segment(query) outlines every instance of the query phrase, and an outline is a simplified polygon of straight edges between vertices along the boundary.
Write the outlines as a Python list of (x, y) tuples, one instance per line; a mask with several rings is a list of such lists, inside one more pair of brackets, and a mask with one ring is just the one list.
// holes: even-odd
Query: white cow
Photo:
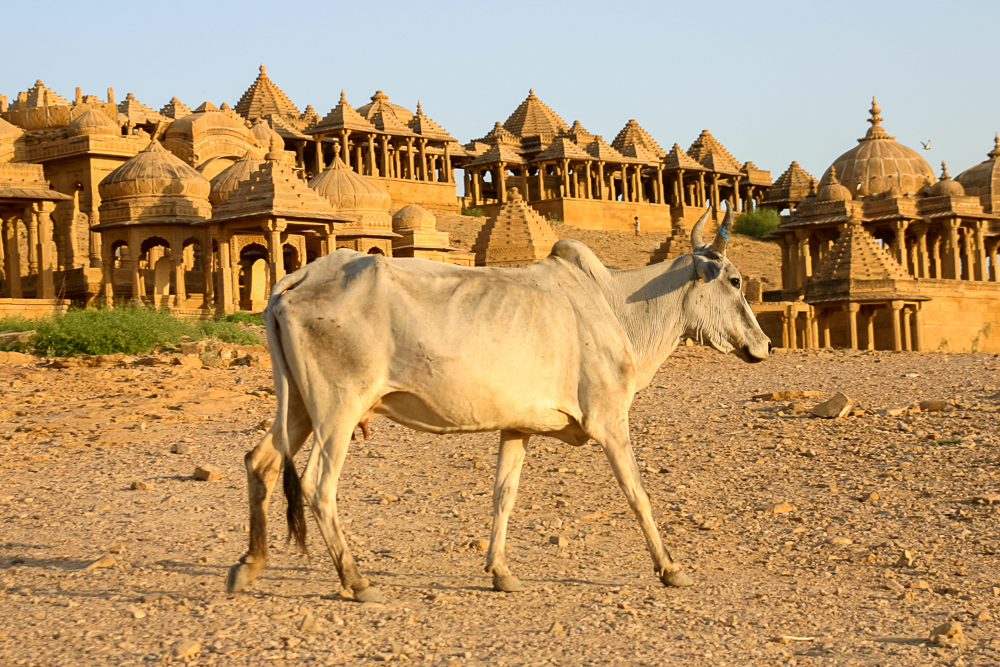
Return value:
[[(767, 358), (770, 347), (742, 293), (740, 273), (724, 256), (733, 214), (730, 210), (712, 245), (701, 243), (707, 212), (691, 231), (693, 252), (663, 263), (632, 270), (608, 270), (584, 244), (569, 239), (557, 242), (548, 258), (524, 268), (466, 268), (417, 259), (389, 259), (341, 249), (285, 277), (274, 287), (265, 314), (278, 403), (276, 421), (261, 443), (246, 455), (251, 522), (248, 553), (231, 569), (226, 586), (231, 593), (245, 588), (261, 572), (267, 561), (266, 505), (282, 465), (290, 535), (305, 549), (303, 498), (310, 507), (345, 588), (359, 601), (381, 601), (381, 595), (361, 574), (350, 553), (337, 512), (337, 483), (355, 427), (377, 414), (414, 429), (440, 434), (500, 431), (491, 540), (485, 565), (497, 590), (511, 592), (525, 588), (504, 563), (506, 525), (514, 502), (526, 446), (532, 434), (547, 435), (578, 447), (593, 438), (603, 448), (615, 476), (642, 528), (657, 576), (669, 587), (693, 583), (664, 549), (629, 441), (628, 411), (636, 391), (644, 387), (684, 335), (753, 363)], [(316, 440), (300, 480), (292, 460), (312, 432)]]

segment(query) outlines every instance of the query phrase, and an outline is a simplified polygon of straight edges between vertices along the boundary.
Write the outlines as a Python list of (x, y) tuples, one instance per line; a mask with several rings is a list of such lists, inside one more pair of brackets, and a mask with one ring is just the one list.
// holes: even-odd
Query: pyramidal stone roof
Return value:
[(9, 109), (13, 111), (21, 108), (22, 100), (25, 108), (39, 107), (46, 106), (69, 105), (69, 101), (62, 97), (53, 90), (45, 86), (41, 79), (35, 81), (35, 85), (30, 88), (23, 95), (18, 95), (17, 99), (11, 103)]
[(898, 280), (910, 280), (910, 276), (891, 255), (889, 251), (880, 246), (872, 235), (859, 224), (850, 224), (838, 237), (818, 268), (812, 280), (821, 281), (850, 280), (855, 281)]
[(704, 167), (682, 150), (679, 144), (675, 143), (669, 153), (667, 153), (663, 160), (666, 169), (677, 170), (689, 170), (704, 171)]
[(667, 154), (657, 143), (648, 132), (643, 129), (636, 120), (631, 119), (615, 138), (611, 145), (622, 154), (631, 157), (651, 162), (656, 162)]
[(511, 192), (508, 201), (503, 204), (495, 216), (491, 216), (483, 226), (472, 249), (476, 257), (475, 262), (476, 266), (506, 266), (510, 267), (532, 264), (548, 256), (558, 237), (545, 219), (524, 201), (515, 187)]
[(533, 162), (559, 159), (582, 160), (591, 161), (593, 156), (567, 136), (559, 136), (554, 139), (545, 150), (538, 154), (532, 161)]
[(630, 160), (605, 142), (600, 135), (593, 135), (592, 140), (587, 144), (585, 149), (589, 155), (598, 160), (609, 162), (626, 162)]
[(502, 125), (517, 137), (525, 137), (539, 135), (554, 135), (569, 128), (565, 121), (543, 102), (535, 96), (533, 89), (531, 89), (528, 96)]
[(142, 123), (153, 122), (157, 120), (163, 119), (163, 115), (137, 100), (133, 93), (129, 92), (124, 100), (117, 105), (118, 112), (125, 115), (131, 120)]
[(809, 194), (811, 185), (816, 179), (802, 168), (797, 161), (793, 161), (783, 174), (779, 176), (769, 190), (764, 201), (769, 202), (801, 201)]
[(192, 114), (192, 109), (180, 101), (177, 97), (173, 97), (168, 104), (161, 108), (159, 113), (169, 118), (176, 120)]
[(240, 183), (214, 211), (213, 221), (250, 217), (263, 215), (278, 216), (303, 220), (345, 220), (333, 208), (329, 202), (299, 178), (291, 166), (280, 162), (267, 161)]
[(447, 131), (432, 119), (424, 114), (422, 108), (422, 104), (418, 100), (416, 113), (408, 124), (409, 128), (414, 132), (425, 137), (450, 141), (455, 140)]
[(699, 136), (687, 151), (689, 156), (714, 172), (739, 174), (742, 170), (740, 163), (726, 150), (724, 146), (715, 139), (706, 128)]
[(370, 132), (375, 132), (377, 128), (357, 112), (349, 103), (343, 90), (339, 102), (318, 124), (309, 129), (308, 133), (313, 134), (343, 129)]
[(299, 116), (300, 112), (283, 91), (267, 76), (265, 66), (261, 63), (258, 77), (241, 97), (235, 107), (235, 111), (244, 118), (252, 119), (268, 115), (284, 115)]
[(464, 165), (464, 168), (494, 164), (498, 162), (504, 162), (510, 164), (526, 164), (526, 160), (512, 147), (501, 144), (497, 144), (488, 147), (483, 153)]

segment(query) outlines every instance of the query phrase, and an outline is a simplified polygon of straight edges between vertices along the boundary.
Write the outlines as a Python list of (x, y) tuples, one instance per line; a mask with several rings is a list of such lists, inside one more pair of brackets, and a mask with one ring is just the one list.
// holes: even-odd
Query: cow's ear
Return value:
[(722, 263), (718, 261), (695, 255), (694, 257), (696, 270), (699, 280), (706, 283), (716, 279), (720, 274), (722, 267)]

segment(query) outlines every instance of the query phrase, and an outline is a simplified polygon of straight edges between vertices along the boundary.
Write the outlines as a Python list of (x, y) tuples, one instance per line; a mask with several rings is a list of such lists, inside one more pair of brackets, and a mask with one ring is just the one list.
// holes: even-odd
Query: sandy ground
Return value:
[[(816, 352), (781, 353), (756, 366), (698, 347), (680, 349), (638, 396), (630, 415), (634, 444), (667, 546), (697, 583), (690, 589), (665, 589), (656, 580), (637, 525), (594, 444), (575, 449), (545, 438), (533, 438), (508, 539), (508, 561), (529, 589), (519, 594), (494, 593), (475, 542), (489, 535), (495, 433), (446, 437), (423, 435), (378, 419), (371, 440), (355, 444), (342, 477), (340, 506), (359, 565), (388, 598), (386, 605), (363, 605), (343, 597), (332, 565), (310, 525), (311, 559), (284, 545), (284, 498), (277, 492), (271, 509), (272, 561), (245, 595), (224, 594), (226, 569), (245, 551), (247, 513), (243, 454), (262, 437), (258, 427), (274, 410), (269, 368), (188, 369), (173, 365), (54, 369), (42, 362), (0, 366), (0, 444), (4, 479), (0, 488), (0, 665), (145, 665), (179, 661), (202, 665), (286, 663), (341, 664), (393, 661), (429, 664), (560, 665), (1000, 665), (1000, 515), (1000, 486), (996, 477), (1000, 424), (1000, 361), (992, 355)], [(855, 399), (855, 416), (826, 421), (802, 412), (839, 390)], [(929, 642), (929, 631), (951, 619), (961, 624), (965, 640), (950, 646)], [(790, 401), (752, 400), (757, 393), (809, 389), (822, 395)], [(904, 408), (922, 400), (944, 400), (943, 411), (878, 414), (876, 410)], [(196, 481), (191, 475), (203, 463), (222, 469), (219, 481)], [(114, 564), (88, 569), (88, 565), (108, 555)], [(905, 549), (913, 558), (908, 567), (896, 566)]]
[[(645, 266), (658, 245), (668, 237), (666, 233), (641, 232), (637, 238), (632, 231), (603, 231), (582, 229), (563, 223), (550, 223), (558, 237), (576, 239), (588, 245), (605, 265), (618, 268), (633, 268)], [(759, 241), (748, 237), (733, 235), (730, 240), (727, 255), (745, 277), (763, 279), (766, 289), (776, 289), (780, 287), (781, 277), (781, 250), (777, 244)], [(452, 213), (435, 211), (439, 231), (449, 232), (452, 245), (467, 250), (471, 249), (486, 218), (465, 216)]]

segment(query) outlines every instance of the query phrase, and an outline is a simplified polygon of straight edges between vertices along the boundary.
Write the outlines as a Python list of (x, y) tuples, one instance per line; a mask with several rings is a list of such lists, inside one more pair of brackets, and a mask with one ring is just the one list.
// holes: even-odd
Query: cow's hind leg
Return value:
[(485, 570), (493, 574), (493, 586), (497, 591), (508, 592), (524, 591), (525, 587), (510, 571), (505, 562), (504, 552), (507, 525), (509, 517), (514, 505), (526, 446), (530, 436), (512, 431), (501, 431), (493, 500), (493, 523)]
[(614, 475), (626, 497), (629, 504), (638, 519), (647, 544), (648, 550), (653, 560), (656, 573), (664, 585), (676, 587), (691, 586), (693, 582), (672, 559), (664, 547), (658, 530), (653, 520), (649, 498), (642, 484), (641, 477), (629, 439), (626, 424), (621, 433), (609, 433), (594, 437), (601, 445), (611, 465)]
[[(271, 494), (281, 469), (281, 455), (275, 445), (275, 439), (281, 439), (280, 426), (274, 425), (260, 443), (244, 456), (247, 473), (250, 514), (249, 548), (238, 564), (232, 567), (227, 578), (226, 587), (229, 593), (239, 592), (255, 580), (266, 565), (268, 558), (267, 510)], [(291, 456), (295, 455), (308, 438), (312, 430), (312, 424), (304, 409), (296, 409), (289, 412), (287, 424), (288, 442), (286, 448)]]
[(308, 463), (302, 475), (303, 494), (313, 513), (326, 546), (338, 571), (343, 588), (352, 591), (355, 599), (361, 602), (384, 602), (382, 594), (363, 577), (349, 549), (337, 512), (337, 487), (357, 418), (350, 420), (341, 420), (328, 427), (332, 431), (321, 440), (319, 432)]

